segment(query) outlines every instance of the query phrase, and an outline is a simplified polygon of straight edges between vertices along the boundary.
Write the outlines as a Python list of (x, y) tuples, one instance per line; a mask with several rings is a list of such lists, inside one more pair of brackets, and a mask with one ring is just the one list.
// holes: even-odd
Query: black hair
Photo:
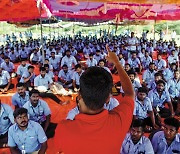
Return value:
[(20, 115), (25, 114), (29, 113), (28, 112), (28, 110), (24, 108), (19, 108), (15, 109), (15, 111), (13, 113), (14, 118), (15, 118)]
[(136, 76), (136, 74), (134, 70), (130, 70), (129, 72), (128, 70), (128, 75), (134, 74), (132, 75)]
[(20, 82), (16, 84), (16, 88), (19, 87), (25, 87), (25, 84), (21, 82)]
[(94, 55), (92, 54), (94, 53), (91, 53), (90, 52), (89, 57)]
[(157, 72), (153, 75), (156, 77), (157, 76), (161, 76), (162, 78), (162, 73)]
[(168, 117), (170, 118), (166, 118), (164, 121), (165, 124), (171, 126), (175, 127), (178, 132), (179, 126), (179, 121), (176, 119), (172, 117)]
[(76, 69), (81, 68), (81, 65), (80, 64), (76, 64), (75, 66), (75, 70), (78, 70)]
[(155, 65), (155, 63), (154, 62), (150, 62), (149, 65), (150, 66), (151, 65)]
[(106, 63), (107, 62), (103, 59), (100, 59), (98, 63), (98, 66), (100, 62), (104, 62), (105, 65)]
[(40, 67), (40, 71), (46, 71), (45, 67)]
[(142, 127), (142, 128), (144, 132), (145, 125), (144, 121), (141, 119), (136, 119), (132, 121), (131, 128), (136, 127)]
[(141, 92), (142, 93), (146, 93), (146, 95), (148, 91), (146, 87), (139, 87), (138, 89), (138, 93)]
[(34, 66), (30, 65), (29, 67), (28, 65), (28, 71), (30, 69), (34, 69)]
[(34, 89), (31, 89), (33, 90), (29, 91), (29, 95), (31, 98), (32, 94), (38, 94), (39, 96), (40, 92), (38, 90)]
[(4, 59), (11, 59), (7, 56), (5, 56)]
[(157, 85), (162, 83), (165, 87), (166, 83), (164, 80), (158, 80), (156, 84)]
[(47, 66), (49, 69), (49, 64), (44, 64), (45, 69)]
[(106, 102), (112, 90), (113, 82), (112, 77), (109, 72), (108, 73), (105, 69), (98, 67), (90, 67), (81, 75), (80, 80), (80, 93), (87, 107), (92, 110), (97, 110), (102, 108)]
[(64, 67), (68, 68), (69, 67), (65, 64), (61, 67), (63, 68)]

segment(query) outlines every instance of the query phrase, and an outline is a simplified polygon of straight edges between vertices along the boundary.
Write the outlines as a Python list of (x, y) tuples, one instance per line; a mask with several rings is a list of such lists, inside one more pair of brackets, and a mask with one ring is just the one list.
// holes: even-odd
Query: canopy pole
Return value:
[(42, 12), (41, 1), (40, 3), (40, 8), (39, 6), (40, 14), (40, 25), (41, 39), (40, 39), (42, 54), (42, 59), (43, 65), (44, 67), (45, 58), (45, 54), (43, 48), (43, 33), (42, 20)]
[(155, 34), (156, 28), (155, 30), (156, 24), (156, 18), (154, 21), (154, 35), (153, 33), (154, 37), (154, 41), (155, 39)]
[(51, 40), (51, 29), (50, 25), (51, 21), (50, 23), (50, 17), (49, 20), (49, 30), (50, 42)]

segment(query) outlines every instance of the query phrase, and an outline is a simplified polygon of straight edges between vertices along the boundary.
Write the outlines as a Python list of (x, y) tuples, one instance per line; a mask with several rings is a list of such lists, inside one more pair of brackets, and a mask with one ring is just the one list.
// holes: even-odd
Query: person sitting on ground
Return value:
[(144, 87), (140, 87), (139, 89), (138, 87), (137, 95), (135, 99), (135, 106), (133, 116), (134, 119), (141, 119), (143, 120), (146, 127), (145, 131), (150, 131), (153, 129), (151, 128), (158, 129), (158, 127), (155, 121), (155, 118), (154, 113), (150, 99), (147, 96), (147, 89)]
[(144, 71), (142, 78), (143, 83), (142, 83), (145, 87), (149, 84), (147, 83), (152, 83), (154, 80), (154, 76), (156, 72), (155, 69), (155, 64), (154, 63), (150, 63), (149, 66), (149, 68), (148, 69)]
[(11, 61), (10, 63), (10, 58), (8, 57), (4, 57), (4, 61), (1, 65), (1, 66), (3, 69), (11, 74), (11, 73), (15, 72), (15, 68), (13, 63)]
[(169, 67), (165, 69), (164, 68), (163, 75), (164, 79), (168, 82), (170, 80), (174, 77), (174, 71), (177, 69), (176, 64), (177, 63), (171, 63), (170, 66), (171, 67)]
[(7, 92), (9, 89), (13, 89), (14, 88), (14, 84), (11, 83), (11, 78), (9, 72), (8, 72), (4, 70), (2, 70), (4, 69), (0, 67), (0, 91), (3, 92)]
[(157, 55), (157, 60), (155, 62), (156, 68), (158, 71), (162, 71), (166, 68), (167, 64), (165, 60), (163, 58), (162, 60), (162, 55), (160, 54)]
[(131, 68), (133, 68), (135, 72), (140, 73), (141, 73), (142, 68), (140, 60), (137, 58), (137, 56), (136, 52), (133, 52), (131, 58), (128, 59), (128, 63), (130, 64)]
[(168, 89), (171, 99), (175, 112), (176, 111), (178, 103), (178, 99), (180, 98), (180, 74), (179, 70), (175, 70), (174, 73), (174, 78), (172, 78), (172, 79), (168, 81), (167, 86), (168, 84)]
[(178, 133), (179, 127), (179, 121), (177, 119), (170, 117), (172, 118), (166, 118), (164, 121), (164, 129), (161, 131), (157, 132), (153, 135), (152, 140), (151, 140), (154, 151), (157, 154), (179, 154), (180, 152), (180, 134)]
[(131, 126), (129, 134), (128, 132), (123, 142), (120, 154), (154, 154), (154, 151), (151, 142), (148, 138), (144, 136), (144, 124), (143, 120), (137, 119), (135, 120), (133, 120)]
[(19, 83), (16, 84), (16, 88), (17, 92), (12, 96), (12, 104), (16, 107), (14, 108), (19, 108), (23, 107), (24, 104), (28, 101), (29, 101), (29, 93), (30, 92), (26, 91), (26, 87), (24, 83), (19, 82)]
[(27, 71), (28, 67), (30, 64), (27, 64), (25, 60), (21, 60), (21, 64), (17, 67), (17, 76), (18, 82), (20, 80), (23, 74), (23, 73)]
[(96, 66), (97, 66), (97, 60), (94, 58), (92, 52), (91, 54), (90, 52), (89, 57), (86, 61), (86, 63), (87, 67)]
[(65, 64), (69, 67), (67, 68), (71, 70), (73, 67), (73, 65), (77, 65), (77, 62), (74, 56), (72, 56), (70, 50), (66, 50), (65, 54), (67, 54), (62, 58), (61, 63), (61, 67)]
[(34, 70), (34, 66), (30, 65), (27, 67), (27, 70), (25, 70), (19, 82), (24, 83), (25, 83), (27, 88), (29, 87), (33, 87), (34, 83), (35, 75)]
[(65, 63), (62, 67), (62, 68), (59, 72), (58, 76), (58, 80), (63, 87), (66, 88), (72, 88), (72, 81), (73, 83), (72, 76), (72, 71), (67, 69), (69, 68), (68, 67)]
[(142, 87), (140, 83), (140, 81), (139, 83), (136, 79), (135, 81), (136, 73), (134, 71), (130, 71), (129, 70), (128, 75), (131, 81), (134, 88), (134, 91), (137, 92), (137, 89), (140, 87)]
[(75, 72), (73, 74), (72, 78), (73, 82), (72, 80), (73, 89), (76, 93), (77, 92), (80, 86), (80, 78), (82, 74), (84, 71), (83, 69), (82, 71), (82, 66), (80, 64), (76, 64), (78, 65), (75, 65)]
[(47, 147), (47, 138), (43, 129), (39, 123), (29, 120), (28, 116), (28, 112), (27, 109), (23, 108), (19, 108), (15, 110), (13, 114), (14, 116), (15, 124), (10, 127), (8, 133), (8, 145), (12, 154), (19, 154), (19, 153), (23, 154), (30, 153), (41, 154), (45, 154)]
[(13, 112), (12, 108), (8, 105), (3, 103), (2, 104), (0, 99), (0, 148), (3, 148), (7, 147), (8, 137), (8, 131), (10, 126), (14, 123)]
[(109, 68), (105, 66), (106, 62), (104, 59), (100, 59), (98, 65), (100, 67), (104, 69), (110, 73), (111, 73), (110, 69)]
[(29, 101), (28, 101), (22, 106), (28, 110), (29, 119), (38, 123), (42, 126), (48, 138), (50, 138), (54, 136), (56, 125), (57, 127), (57, 124), (51, 123), (51, 111), (47, 103), (39, 98), (39, 94), (40, 94), (38, 90), (32, 89), (29, 93)]
[[(163, 74), (159, 72), (156, 72), (154, 75), (154, 80), (152, 80), (152, 81), (148, 83), (147, 88), (150, 90), (155, 89), (157, 85), (157, 83), (159, 80), (163, 80)], [(167, 84), (165, 81), (165, 87), (167, 90)]]
[[(111, 52), (108, 46), (107, 47), (108, 55), (107, 60), (115, 65), (118, 71), (120, 78), (122, 82), (122, 86), (125, 93), (125, 96), (121, 99), (121, 103), (117, 107), (110, 111), (104, 110), (104, 103), (109, 101), (111, 94), (113, 83), (112, 76), (105, 69), (98, 67), (90, 67), (84, 72), (80, 78), (80, 90), (77, 97), (78, 105), (80, 113), (76, 116), (75, 120), (65, 120), (58, 124), (55, 135), (54, 139), (54, 143), (56, 143), (55, 151), (59, 152), (70, 153), (87, 153), (85, 154), (99, 153), (108, 154), (112, 152), (116, 153), (120, 152), (121, 145), (128, 130), (130, 126), (132, 118), (134, 106), (134, 93), (133, 89), (132, 84), (128, 76), (119, 62), (118, 58), (115, 53)], [(71, 145), (71, 148), (68, 147)]]
[(48, 64), (44, 64), (44, 66), (46, 70), (46, 74), (49, 75), (50, 78), (54, 81), (55, 81), (55, 77), (53, 72), (51, 70), (50, 72), (49, 65)]
[(34, 88), (37, 89), (41, 90), (40, 95), (40, 96), (45, 98), (48, 97), (55, 101), (56, 103), (60, 104), (61, 102), (61, 100), (54, 94), (49, 90), (52, 85), (53, 85), (53, 81), (52, 78), (48, 77), (50, 76), (46, 74), (46, 70), (45, 67), (41, 67), (40, 70), (40, 76), (39, 74), (36, 78), (35, 76), (34, 83)]
[[(173, 117), (175, 115), (171, 100), (169, 93), (165, 88), (165, 82), (163, 80), (159, 80), (157, 83), (157, 84), (156, 88), (152, 90), (148, 93), (148, 97), (149, 97), (153, 107), (154, 112), (157, 117), (159, 121), (160, 124), (161, 122), (161, 117), (166, 118), (171, 116)], [(167, 108), (165, 107), (165, 103), (167, 103), (169, 108)]]
[(32, 54), (30, 56), (30, 62), (35, 65), (38, 64), (39, 58), (40, 54), (39, 56), (38, 49), (33, 49)]

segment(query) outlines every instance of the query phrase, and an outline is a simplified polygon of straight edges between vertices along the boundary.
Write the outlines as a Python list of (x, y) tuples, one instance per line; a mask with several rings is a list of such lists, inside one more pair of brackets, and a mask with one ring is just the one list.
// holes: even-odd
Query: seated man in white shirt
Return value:
[(60, 104), (61, 102), (61, 100), (49, 90), (51, 85), (53, 84), (53, 82), (52, 78), (48, 77), (50, 76), (46, 74), (46, 70), (45, 67), (41, 67), (40, 70), (40, 75), (37, 76), (34, 80), (34, 85), (35, 89), (37, 89), (41, 90), (43, 85), (45, 88), (45, 90), (40, 92), (40, 96), (43, 97), (48, 97), (55, 101), (56, 103)]
[(121, 154), (154, 154), (153, 148), (151, 143), (150, 141), (147, 137), (143, 136), (144, 132), (144, 124), (142, 120), (138, 119), (134, 120), (133, 121), (130, 130), (129, 134), (128, 132), (123, 142), (121, 149)]
[(66, 88), (72, 88), (72, 74), (73, 74), (71, 70), (68, 70), (68, 67), (65, 63), (62, 67), (62, 68), (59, 72), (58, 76), (58, 80), (63, 87)]

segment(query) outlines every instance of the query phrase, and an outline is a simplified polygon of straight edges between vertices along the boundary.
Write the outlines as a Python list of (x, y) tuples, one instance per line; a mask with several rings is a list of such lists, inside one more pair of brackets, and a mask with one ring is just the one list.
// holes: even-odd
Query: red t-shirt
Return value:
[(54, 140), (54, 145), (56, 150), (60, 152), (64, 152), (64, 154), (119, 154), (122, 143), (127, 132), (130, 126), (132, 120), (134, 105), (134, 100), (131, 98), (126, 96), (121, 99), (119, 106), (115, 108), (111, 111), (104, 110), (100, 113), (96, 115), (78, 114), (73, 121), (69, 120), (65, 120), (58, 124), (55, 135)]

